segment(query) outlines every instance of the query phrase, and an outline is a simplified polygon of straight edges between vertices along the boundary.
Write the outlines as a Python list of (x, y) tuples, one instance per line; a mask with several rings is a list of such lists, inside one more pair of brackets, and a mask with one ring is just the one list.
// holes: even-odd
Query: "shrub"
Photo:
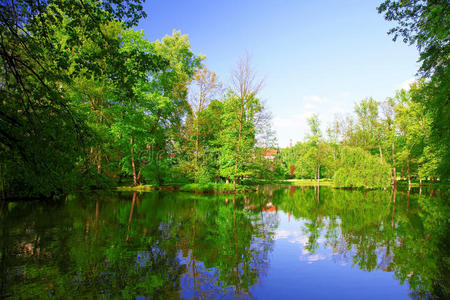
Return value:
[(380, 188), (389, 186), (391, 181), (390, 176), (390, 170), (389, 166), (378, 158), (373, 156), (366, 151), (360, 148), (344, 147), (341, 153), (341, 163), (335, 174), (334, 181), (335, 187), (355, 187), (376, 188)]

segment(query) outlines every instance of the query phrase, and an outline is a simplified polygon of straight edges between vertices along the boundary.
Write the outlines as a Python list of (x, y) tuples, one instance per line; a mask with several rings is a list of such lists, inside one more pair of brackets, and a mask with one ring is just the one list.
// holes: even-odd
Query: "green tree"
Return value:
[(210, 102), (217, 94), (220, 90), (220, 84), (217, 79), (215, 73), (209, 71), (205, 66), (195, 72), (193, 79), (193, 84), (191, 84), (189, 100), (190, 102), (190, 112), (185, 124), (186, 132), (186, 143), (188, 153), (186, 163), (192, 166), (189, 171), (195, 175), (195, 181), (211, 182), (209, 176), (210, 171), (207, 165), (207, 148), (211, 132), (209, 130), (208, 122), (213, 121), (206, 117), (205, 112)]
[[(438, 164), (436, 158), (438, 157), (430, 157), (430, 153), (429, 148), (435, 146), (435, 144), (427, 145), (431, 134), (431, 119), (423, 104), (419, 102), (412, 101), (412, 95), (418, 91), (424, 83), (420, 81), (411, 85), (411, 90), (407, 92), (403, 90), (399, 91), (396, 95), (398, 103), (395, 108), (396, 114), (396, 126), (400, 134), (399, 138), (402, 139), (403, 146), (399, 154), (399, 162), (402, 168), (406, 169), (409, 185), (412, 177), (419, 178), (421, 182), (425, 177), (438, 177), (437, 168)], [(438, 149), (433, 149), (433, 152), (439, 156), (441, 151)]]
[[(2, 37), (0, 43), (1, 67), (0, 76), (2, 83), (0, 91), (3, 101), (0, 105), (0, 129), (1, 173), (2, 181), (8, 183), (5, 188), (7, 197), (22, 196), (49, 196), (72, 189), (77, 184), (80, 173), (76, 167), (85, 152), (86, 140), (91, 134), (83, 114), (72, 107), (67, 92), (76, 77), (99, 78), (103, 69), (102, 58), (108, 57), (115, 65), (115, 72), (109, 73), (106, 77), (116, 84), (120, 81), (119, 76), (124, 57), (119, 54), (119, 43), (105, 34), (105, 25), (113, 21), (123, 21), (123, 27), (135, 25), (144, 14), (140, 0), (116, 1), (67, 1), (5, 1), (0, 4), (2, 15), (0, 22)], [(83, 51), (83, 46), (88, 44), (95, 45), (100, 51), (89, 52)]]
[(395, 108), (397, 104), (397, 99), (394, 97), (389, 98), (381, 104), (382, 108), (382, 123), (386, 148), (385, 160), (390, 162), (391, 167), (392, 165), (392, 182), (394, 185), (397, 184), (397, 173), (396, 150), (396, 146), (400, 146), (398, 144), (396, 128), (395, 123)]
[(155, 72), (151, 70), (139, 70), (136, 66), (141, 60), (128, 60), (127, 65), (130, 69), (130, 77), (127, 82), (132, 86), (132, 93), (125, 96), (121, 90), (115, 94), (115, 110), (116, 120), (111, 127), (115, 134), (116, 141), (120, 144), (120, 149), (128, 149), (121, 154), (121, 161), (122, 171), (133, 177), (133, 184), (136, 185), (141, 175), (150, 182), (160, 184), (172, 180), (172, 174), (170, 170), (170, 142), (173, 138), (173, 133), (178, 131), (182, 117), (188, 108), (187, 99), (187, 87), (194, 73), (194, 69), (198, 67), (201, 59), (192, 53), (187, 37), (174, 30), (173, 36), (166, 36), (162, 40), (152, 43), (143, 38), (143, 32), (128, 31), (124, 36), (125, 40), (122, 51), (139, 53), (139, 57), (145, 57), (145, 55), (156, 55), (169, 63), (163, 71)]
[(254, 139), (255, 133), (252, 124), (256, 113), (261, 112), (261, 106), (258, 99), (256, 98), (258, 93), (262, 86), (262, 81), (257, 81), (255, 72), (252, 69), (248, 55), (245, 55), (238, 63), (236, 69), (232, 74), (233, 92), (235, 97), (231, 97), (230, 100), (234, 99), (240, 102), (231, 105), (232, 111), (234, 111), (234, 117), (235, 119), (233, 123), (237, 123), (237, 143), (235, 149), (235, 158), (233, 176), (233, 185), (235, 189), (237, 179), (243, 175), (241, 168), (243, 158), (247, 156), (249, 149), (251, 149), (254, 143), (251, 138), (244, 141), (245, 137), (248, 135)]
[(363, 100), (359, 103), (355, 105), (355, 112), (357, 116), (356, 131), (357, 145), (367, 150), (374, 154), (376, 148), (379, 153), (381, 162), (383, 160), (382, 141), (383, 137), (381, 125), (379, 121), (378, 111), (379, 103), (372, 98), (368, 98)]
[(336, 171), (334, 179), (334, 185), (337, 187), (356, 187), (375, 188), (388, 187), (390, 183), (389, 166), (385, 163), (377, 159), (368, 152), (360, 148), (347, 147), (343, 147), (341, 152), (340, 163), (340, 168)]
[(448, 31), (450, 31), (449, 17), (450, 5), (447, 0), (425, 1), (421, 0), (403, 1), (386, 0), (378, 8), (378, 13), (385, 13), (385, 19), (398, 24), (387, 33), (394, 35), (395, 41), (400, 35), (405, 43), (416, 44), (419, 51), (421, 66), (418, 73), (423, 77), (431, 79), (413, 96), (413, 101), (423, 103), (431, 118), (431, 131), (430, 142), (434, 144), (431, 148), (440, 149), (440, 154), (435, 157), (440, 178), (445, 180), (450, 177), (449, 165), (450, 157), (449, 147), (450, 143), (450, 126), (449, 119), (450, 107), (449, 100), (450, 74), (448, 70), (450, 48)]
[(324, 165), (328, 154), (329, 147), (322, 138), (322, 135), (320, 127), (320, 121), (318, 115), (315, 114), (308, 119), (308, 124), (310, 128), (310, 134), (307, 138), (308, 140), (309, 148), (306, 156), (309, 156), (311, 159), (314, 171), (314, 179), (320, 184), (321, 169)]
[(416, 44), (420, 54), (420, 60), (422, 64), (419, 71), (427, 77), (435, 73), (448, 72), (449, 54), (450, 49), (448, 32), (450, 32), (450, 25), (448, 21), (450, 12), (450, 5), (448, 1), (444, 0), (440, 0), (428, 1), (420, 0), (400, 1), (386, 0), (377, 8), (379, 13), (385, 13), (385, 20), (397, 22), (398, 25), (389, 30), (388, 34), (392, 34), (394, 42), (400, 36), (405, 43), (412, 44)]

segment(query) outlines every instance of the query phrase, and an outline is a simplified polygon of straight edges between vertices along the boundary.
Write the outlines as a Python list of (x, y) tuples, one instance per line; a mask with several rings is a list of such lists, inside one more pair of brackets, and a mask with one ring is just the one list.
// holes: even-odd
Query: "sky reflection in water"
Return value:
[(448, 263), (448, 209), (446, 192), (420, 191), (346, 191), (321, 188), (319, 193), (313, 188), (266, 187), (257, 193), (245, 195), (204, 196), (172, 193), (116, 194), (102, 195), (92, 193), (72, 196), (62, 203), (11, 203), (1, 206), (1, 296), (17, 298), (56, 297), (71, 296), (75, 297), (166, 298), (188, 298), (326, 299), (407, 299), (411, 297), (441, 295), (448, 290)]

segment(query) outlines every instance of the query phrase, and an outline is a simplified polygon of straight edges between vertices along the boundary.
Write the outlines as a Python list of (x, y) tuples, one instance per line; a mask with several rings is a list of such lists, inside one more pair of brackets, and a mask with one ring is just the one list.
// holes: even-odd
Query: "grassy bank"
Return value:
[(134, 186), (120, 186), (115, 189), (121, 191), (139, 191), (139, 192), (156, 190), (173, 191), (185, 192), (196, 193), (215, 193), (219, 194), (234, 193), (239, 193), (252, 191), (257, 189), (254, 187), (250, 187), (242, 185), (236, 185), (236, 191), (233, 187), (233, 184), (219, 183), (218, 184), (214, 183), (201, 184), (199, 183), (192, 183), (188, 184), (178, 185), (177, 184), (165, 186), (142, 185)]
[[(270, 181), (266, 180), (262, 180), (258, 182), (252, 182), (252, 185), (237, 185), (235, 191), (232, 184), (220, 183), (208, 183), (202, 184), (198, 183), (180, 184), (173, 184), (165, 186), (145, 185), (131, 186), (133, 185), (120, 186), (115, 189), (118, 191), (135, 191), (142, 192), (156, 190), (196, 193), (213, 194), (222, 194), (239, 193), (255, 191), (259, 185), (282, 183), (297, 186), (303, 186), (307, 187), (312, 186), (317, 186), (318, 183), (314, 180), (308, 179), (289, 179), (287, 180), (276, 180)], [(448, 188), (450, 185), (439, 182), (424, 181), (422, 186), (443, 187)], [(329, 179), (321, 179), (319, 185), (329, 187), (335, 187), (333, 181)], [(397, 182), (399, 186), (408, 186), (408, 181), (404, 180), (401, 180)], [(419, 182), (412, 182), (411, 187), (419, 187)]]
[[(317, 181), (309, 179), (289, 179), (282, 182), (297, 186), (314, 186), (318, 185)], [(321, 186), (325, 186), (334, 187), (333, 183), (334, 182), (328, 179), (321, 179), (319, 185)]]
[(179, 191), (185, 192), (204, 193), (228, 193), (252, 191), (253, 189), (247, 186), (241, 185), (236, 185), (236, 190), (234, 190), (233, 185), (234, 184), (218, 183), (219, 184), (212, 183), (202, 184), (196, 183), (192, 183), (190, 184), (186, 184), (180, 187)]
[(136, 186), (120, 186), (115, 189), (118, 191), (145, 191), (158, 190), (158, 188), (152, 185), (140, 185)]
[[(316, 186), (317, 184), (318, 183), (314, 180), (308, 179), (287, 179), (289, 180), (285, 180), (282, 182), (297, 186)], [(424, 181), (426, 180), (422, 181), (422, 186), (425, 187), (434, 187), (449, 188), (450, 184), (449, 184), (445, 182), (435, 181), (437, 182), (429, 181)], [(321, 179), (319, 185), (322, 186), (335, 187), (333, 180), (329, 179)], [(403, 187), (407, 187), (409, 184), (407, 180), (398, 180), (396, 185)], [(419, 181), (412, 181), (411, 183), (411, 187), (420, 187), (420, 185)]]
[[(450, 187), (450, 183), (448, 182), (434, 181), (436, 182), (431, 181), (427, 181), (423, 180), (422, 182), (422, 186), (425, 187), (437, 187), (448, 188)], [(408, 186), (409, 184), (408, 180), (398, 180), (397, 183), (398, 185), (403, 186)], [(411, 187), (420, 187), (420, 182), (418, 181), (412, 181), (411, 183)]]

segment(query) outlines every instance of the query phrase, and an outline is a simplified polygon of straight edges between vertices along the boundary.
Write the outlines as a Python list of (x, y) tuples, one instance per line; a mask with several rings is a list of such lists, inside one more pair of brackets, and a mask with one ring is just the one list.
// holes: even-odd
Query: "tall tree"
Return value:
[(325, 143), (322, 138), (322, 133), (320, 127), (320, 121), (318, 115), (314, 114), (308, 120), (308, 124), (310, 128), (310, 134), (307, 139), (310, 146), (309, 148), (309, 152), (312, 162), (314, 170), (314, 177), (317, 182), (320, 183), (320, 177), (321, 167), (323, 166), (326, 159), (328, 147)]
[(386, 0), (377, 8), (379, 13), (385, 13), (385, 20), (397, 22), (397, 26), (390, 29), (388, 33), (393, 35), (393, 40), (396, 41), (398, 37), (402, 38), (403, 42), (410, 44), (416, 44), (420, 55), (420, 60), (422, 64), (419, 71), (423, 76), (428, 77), (436, 73), (447, 72), (449, 60), (450, 47), (449, 40), (450, 24), (448, 20), (450, 17), (450, 3), (446, 0), (418, 0), (400, 1)]
[(412, 99), (424, 104), (426, 109), (430, 112), (432, 133), (430, 140), (436, 148), (441, 150), (441, 155), (437, 157), (438, 163), (438, 171), (442, 179), (450, 179), (450, 122), (447, 122), (450, 118), (450, 73), (448, 69), (450, 57), (450, 38), (449, 34), (450, 28), (449, 16), (450, 12), (450, 3), (446, 0), (421, 0), (399, 1), (385, 0), (378, 8), (378, 13), (385, 13), (385, 19), (398, 23), (388, 33), (393, 35), (394, 42), (400, 35), (405, 43), (416, 44), (419, 51), (421, 66), (418, 72), (422, 77), (431, 79)]
[(355, 105), (355, 112), (357, 116), (357, 121), (356, 125), (357, 127), (357, 131), (356, 135), (358, 138), (358, 145), (371, 152), (377, 149), (379, 153), (381, 162), (383, 160), (382, 141), (383, 138), (382, 133), (381, 125), (379, 121), (378, 113), (379, 103), (370, 97), (361, 101), (361, 102)]
[[(22, 196), (47, 196), (72, 188), (76, 174), (76, 168), (86, 144), (86, 137), (92, 136), (81, 113), (71, 106), (67, 92), (76, 77), (98, 78), (103, 71), (102, 58), (108, 57), (115, 66), (115, 72), (108, 73), (107, 78), (115, 83), (119, 82), (124, 58), (119, 52), (120, 44), (117, 39), (111, 39), (105, 32), (105, 25), (112, 21), (123, 21), (123, 27), (136, 25), (139, 19), (146, 14), (142, 11), (141, 0), (115, 1), (80, 1), (76, 0), (56, 1), (7, 1), (0, 2), (0, 25), (1, 29), (0, 50), (1, 63), (0, 72), (0, 79), (3, 83), (0, 88), (0, 96), (7, 101), (0, 102), (0, 143), (2, 176), (8, 184), (8, 191), (21, 191)], [(91, 52), (83, 51), (83, 46), (89, 43), (102, 50)]]
[(194, 143), (192, 151), (193, 157), (189, 157), (192, 162), (194, 168), (190, 171), (195, 173), (196, 181), (199, 179), (199, 172), (201, 172), (203, 167), (205, 156), (205, 151), (204, 138), (208, 134), (206, 121), (208, 121), (205, 115), (205, 112), (210, 102), (220, 91), (221, 86), (217, 79), (216, 74), (210, 71), (205, 67), (198, 69), (193, 78), (193, 84), (191, 84), (189, 99), (191, 111), (191, 114), (187, 125), (191, 127), (191, 135), (194, 139)]
[[(160, 184), (170, 180), (171, 173), (170, 169), (172, 148), (175, 133), (179, 132), (182, 119), (188, 109), (187, 95), (188, 87), (194, 74), (194, 70), (200, 66), (201, 57), (196, 56), (192, 51), (187, 36), (178, 31), (174, 31), (172, 36), (165, 36), (162, 40), (151, 43), (143, 37), (143, 32), (134, 32), (125, 46), (139, 52), (143, 56), (149, 53), (154, 53), (168, 63), (167, 67), (158, 72), (153, 72), (149, 70), (135, 74), (140, 76), (130, 78), (130, 82), (134, 82), (133, 89), (134, 96), (130, 98), (128, 104), (119, 106), (120, 114), (125, 123), (118, 127), (119, 131), (118, 137), (124, 141), (122, 149), (129, 149), (129, 155), (125, 155), (123, 160), (124, 172), (132, 174), (134, 185), (140, 171), (147, 181)], [(140, 70), (134, 67), (140, 61), (128, 61), (131, 70)], [(120, 131), (125, 128), (125, 132)]]
[(250, 64), (250, 59), (248, 55), (246, 55), (241, 58), (232, 74), (232, 89), (240, 104), (237, 107), (239, 113), (237, 117), (238, 127), (237, 145), (235, 157), (233, 180), (233, 186), (236, 187), (236, 181), (237, 179), (239, 166), (242, 161), (243, 147), (242, 143), (243, 137), (243, 131), (245, 123), (254, 112), (254, 106), (257, 95), (261, 88), (264, 81), (256, 79), (256, 74)]
[(395, 184), (397, 183), (397, 177), (396, 154), (396, 138), (395, 117), (395, 113), (396, 99), (392, 97), (382, 103), (382, 113), (383, 117), (382, 119), (385, 139), (387, 146), (390, 151), (386, 152), (390, 154), (390, 158), (392, 167), (392, 183)]

